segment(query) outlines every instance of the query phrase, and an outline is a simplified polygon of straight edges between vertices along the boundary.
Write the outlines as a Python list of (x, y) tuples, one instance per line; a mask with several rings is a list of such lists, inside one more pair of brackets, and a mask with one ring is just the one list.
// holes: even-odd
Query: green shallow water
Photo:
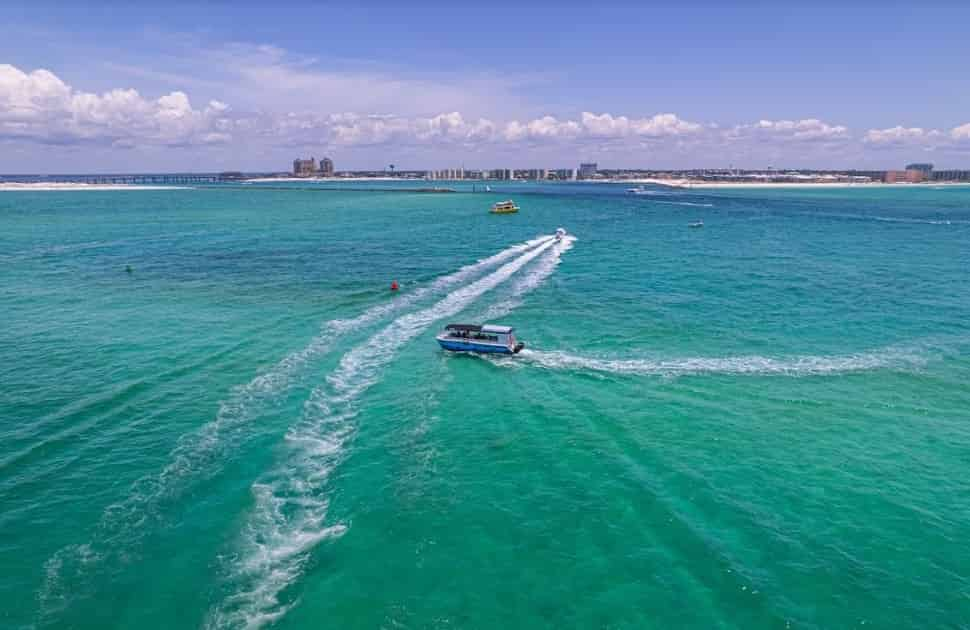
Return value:
[[(970, 274), (970, 188), (945, 188), (668, 192), (633, 197), (611, 185), (496, 185), (492, 195), (455, 183), (462, 193), (433, 195), (295, 185), (158, 191), (0, 192), (0, 625), (16, 628), (326, 627), (481, 628), (499, 627), (722, 628), (970, 627)], [(485, 319), (514, 325), (529, 348), (515, 359), (456, 356), (439, 352), (432, 337), (444, 322)], [(489, 216), (487, 206), (512, 195), (523, 209), (516, 216)], [(561, 224), (577, 239), (565, 247), (540, 240)], [(392, 278), (403, 284), (400, 295), (386, 291)]]

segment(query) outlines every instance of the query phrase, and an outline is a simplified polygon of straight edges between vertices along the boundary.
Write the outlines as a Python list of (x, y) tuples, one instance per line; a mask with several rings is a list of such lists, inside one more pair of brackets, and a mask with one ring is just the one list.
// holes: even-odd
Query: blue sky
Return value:
[(114, 2), (89, 6), (37, 2), (6, 6), (0, 28), (0, 172), (192, 170), (284, 170), (295, 155), (333, 156), (338, 168), (381, 168), (388, 163), (415, 168), (526, 166), (569, 167), (588, 159), (610, 167), (896, 167), (907, 161), (930, 160), (941, 166), (970, 168), (970, 5), (865, 3), (847, 7), (828, 2), (788, 8), (764, 4), (681, 3), (676, 5), (545, 2), (522, 7), (512, 3), (387, 3), (358, 8), (312, 1), (276, 9), (240, 2), (205, 5)]

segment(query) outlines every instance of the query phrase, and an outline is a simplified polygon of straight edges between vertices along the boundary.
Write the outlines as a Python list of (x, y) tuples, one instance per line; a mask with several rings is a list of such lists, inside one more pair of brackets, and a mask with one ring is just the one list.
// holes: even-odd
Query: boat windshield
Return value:
[(462, 330), (447, 330), (447, 336), (452, 338), (476, 340), (481, 341), (498, 341), (498, 336), (496, 335), (484, 333), (480, 331)]

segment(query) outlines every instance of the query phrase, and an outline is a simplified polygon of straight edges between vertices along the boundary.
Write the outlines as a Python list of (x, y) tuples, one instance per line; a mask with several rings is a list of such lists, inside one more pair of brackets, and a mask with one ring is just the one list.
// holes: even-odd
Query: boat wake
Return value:
[(859, 216), (859, 218), (870, 218), (875, 221), (897, 223), (917, 224), (940, 225), (961, 225), (970, 224), (970, 221), (957, 219), (934, 219), (903, 217), (892, 217), (878, 216), (866, 217), (859, 215), (851, 215), (854, 217)]
[(197, 430), (182, 437), (170, 455), (169, 462), (159, 473), (141, 478), (133, 486), (125, 499), (108, 507), (98, 523), (93, 541), (81, 544), (70, 545), (59, 550), (46, 563), (47, 578), (38, 595), (43, 615), (56, 614), (75, 594), (75, 584), (97, 566), (112, 557), (118, 558), (130, 553), (132, 548), (161, 517), (165, 512), (162, 506), (179, 498), (194, 484), (217, 473), (243, 441), (258, 435), (246, 429), (275, 403), (282, 399), (299, 383), (305, 368), (315, 360), (327, 354), (341, 335), (362, 329), (392, 314), (467, 281), (479, 273), (525, 252), (542, 251), (553, 243), (553, 236), (543, 236), (508, 248), (496, 254), (463, 267), (405, 295), (398, 296), (392, 301), (371, 307), (355, 318), (324, 322), (320, 332), (305, 347), (286, 356), (276, 364), (247, 383), (235, 387), (220, 405), (215, 417)]
[(688, 202), (682, 201), (674, 201), (654, 200), (653, 203), (673, 205), (691, 206), (698, 207), (712, 207), (715, 205), (712, 203)]
[(503, 317), (517, 308), (522, 304), (522, 298), (542, 284), (555, 270), (561, 261), (561, 255), (571, 249), (576, 239), (574, 236), (568, 235), (555, 245), (532, 267), (520, 278), (514, 282), (508, 295), (503, 301), (494, 304), (487, 309), (480, 318), (482, 321), (489, 322)]
[(211, 611), (207, 623), (209, 628), (256, 627), (273, 621), (286, 613), (296, 601), (282, 601), (281, 593), (300, 576), (313, 548), (322, 540), (343, 534), (347, 527), (342, 524), (325, 525), (328, 507), (327, 486), (331, 471), (342, 461), (347, 441), (355, 434), (356, 399), (378, 380), (382, 369), (392, 360), (399, 349), (438, 320), (457, 314), (482, 295), (498, 286), (555, 244), (552, 239), (548, 239), (476, 281), (454, 291), (430, 307), (401, 316), (362, 344), (345, 354), (325, 385), (316, 388), (304, 405), (303, 417), (286, 435), (287, 453), (278, 467), (253, 485), (254, 508), (242, 535), (238, 560), (228, 571), (233, 593)]
[(874, 352), (837, 356), (801, 356), (786, 358), (772, 358), (755, 355), (728, 357), (696, 357), (665, 359), (613, 359), (582, 356), (556, 351), (546, 351), (525, 349), (512, 361), (490, 356), (485, 358), (502, 367), (519, 367), (524, 364), (552, 370), (586, 371), (624, 375), (669, 376), (714, 374), (806, 376), (830, 375), (882, 369), (914, 369), (925, 365), (926, 357), (912, 349), (898, 347)]
[(955, 226), (970, 225), (970, 220), (963, 218), (954, 218), (950, 219), (944, 218), (894, 216), (887, 216), (870, 214), (819, 212), (794, 212), (793, 214), (815, 218), (819, 218), (857, 222), (873, 222), (924, 225)]

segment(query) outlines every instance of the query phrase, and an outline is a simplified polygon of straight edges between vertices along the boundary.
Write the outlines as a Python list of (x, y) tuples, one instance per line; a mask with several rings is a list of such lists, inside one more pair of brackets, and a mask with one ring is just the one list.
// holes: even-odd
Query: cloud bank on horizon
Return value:
[[(749, 167), (783, 163), (792, 166), (811, 166), (826, 162), (843, 168), (848, 160), (886, 150), (917, 159), (970, 151), (970, 122), (948, 129), (897, 126), (881, 129), (856, 129), (820, 119), (762, 120), (738, 124), (687, 120), (672, 112), (646, 112), (624, 115), (583, 111), (574, 116), (541, 115), (527, 118), (474, 115), (459, 111), (415, 112), (424, 105), (408, 101), (406, 95), (413, 89), (430, 90), (448, 104), (461, 103), (459, 90), (367, 74), (339, 77), (284, 61), (285, 51), (266, 46), (234, 51), (237, 55), (254, 52), (247, 63), (237, 65), (239, 85), (226, 88), (226, 98), (197, 99), (181, 89), (150, 97), (123, 85), (97, 94), (74, 87), (47, 68), (27, 69), (0, 63), (0, 145), (19, 148), (86, 147), (107, 151), (133, 150), (203, 150), (228, 162), (242, 150), (264, 150), (271, 154), (351, 154), (377, 168), (396, 152), (429, 157), (413, 167), (424, 168), (469, 161), (486, 165), (495, 160), (514, 161), (511, 166), (569, 166), (581, 157), (598, 156), (607, 166), (663, 168), (695, 159), (698, 167), (711, 166), (711, 160), (695, 156), (722, 156)], [(404, 114), (384, 111), (338, 111), (329, 113), (280, 107), (257, 98), (245, 99), (246, 91), (235, 87), (258, 84), (317, 96), (336, 89), (357, 91), (349, 101), (363, 107), (399, 98)], [(243, 167), (278, 170), (285, 166), (275, 161)], [(366, 91), (371, 87), (381, 98), (368, 101)], [(78, 165), (64, 164), (64, 171)], [(337, 93), (329, 101), (339, 103)]]

